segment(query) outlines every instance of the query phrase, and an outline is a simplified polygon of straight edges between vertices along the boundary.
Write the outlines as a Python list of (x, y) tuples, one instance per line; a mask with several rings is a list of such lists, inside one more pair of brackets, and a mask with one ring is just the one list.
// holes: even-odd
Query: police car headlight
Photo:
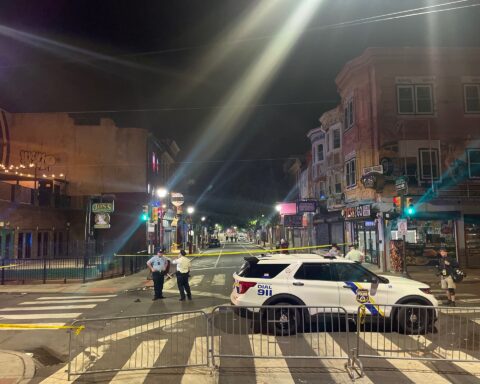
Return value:
[(423, 293), (428, 294), (432, 294), (431, 289), (429, 288), (419, 288)]

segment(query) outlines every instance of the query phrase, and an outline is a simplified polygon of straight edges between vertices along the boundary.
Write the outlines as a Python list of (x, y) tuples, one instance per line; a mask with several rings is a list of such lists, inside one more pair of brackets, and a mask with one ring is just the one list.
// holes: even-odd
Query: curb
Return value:
[[(17, 358), (21, 360), (23, 364), (23, 372), (12, 377), (12, 383), (23, 384), (27, 384), (30, 380), (34, 378), (36, 369), (34, 361), (32, 357), (26, 354), (10, 350), (0, 350), (0, 360), (4, 361), (13, 358), (6, 355), (12, 355)], [(8, 379), (9, 378), (3, 378)]]

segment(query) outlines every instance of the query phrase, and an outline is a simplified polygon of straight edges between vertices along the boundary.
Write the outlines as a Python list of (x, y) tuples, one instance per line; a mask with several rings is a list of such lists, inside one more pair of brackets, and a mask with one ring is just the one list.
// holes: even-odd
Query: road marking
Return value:
[(79, 299), (88, 299), (95, 298), (93, 299), (102, 298), (112, 298), (118, 296), (113, 294), (111, 295), (101, 295), (81, 296), (60, 296), (40, 297), (35, 300), (60, 300)]
[(80, 299), (76, 300), (51, 300), (33, 301), (29, 301), (20, 303), (19, 305), (28, 305), (47, 304), (59, 304), (70, 303), (74, 303), (103, 302), (110, 300), (108, 299)]
[(78, 309), (89, 309), (93, 308), (97, 306), (97, 304), (89, 304), (87, 305), (74, 305), (56, 306), (34, 307), (8, 307), (0, 309), (0, 312), (25, 311), (30, 311), (51, 310), (57, 310)]
[[(433, 372), (431, 368), (423, 362), (414, 360), (402, 360), (391, 358), (385, 359), (394, 367), (401, 372), (405, 371), (405, 375), (412, 381), (416, 383), (450, 383), (450, 381), (439, 374)], [(407, 352), (408, 348), (403, 348), (398, 345), (380, 333), (375, 333), (375, 337), (371, 337), (369, 332), (365, 332), (361, 334), (361, 339), (375, 351), (380, 356), (388, 357), (399, 356), (407, 358), (415, 358), (415, 355)]]
[[(193, 346), (188, 360), (187, 365), (195, 365), (206, 364), (208, 360), (207, 343), (207, 337), (196, 337), (194, 340)], [(204, 375), (199, 374), (198, 367), (187, 367), (184, 372), (182, 376), (181, 384), (190, 384), (194, 382), (197, 384), (210, 384), (212, 381), (210, 374)]]
[(196, 286), (200, 285), (200, 284), (204, 278), (204, 275), (196, 275), (191, 278), (189, 282), (190, 286)]
[(4, 319), (7, 320), (18, 320), (41, 319), (55, 319), (53, 318), (62, 319), (72, 319), (80, 316), (83, 313), (52, 313), (48, 314), (22, 314), (8, 315), (10, 314), (4, 315), (5, 314), (0, 315), (0, 320)]
[(472, 303), (476, 303), (480, 302), (480, 298), (476, 298), (474, 299), (466, 299), (458, 300), (462, 302)]
[(224, 286), (225, 284), (225, 274), (216, 274), (213, 279), (212, 281), (212, 285), (219, 286)]
[(214, 267), (216, 268), (217, 266), (223, 251), (225, 247), (225, 244), (224, 244), (219, 254), (215, 264)]
[[(167, 342), (164, 338), (159, 340), (151, 340), (142, 342), (134, 352), (125, 364), (122, 369), (136, 369), (144, 367), (154, 367), (155, 363), (159, 357), (162, 350)], [(109, 383), (120, 383), (139, 384), (143, 384), (151, 369), (146, 369), (133, 372), (118, 372)]]

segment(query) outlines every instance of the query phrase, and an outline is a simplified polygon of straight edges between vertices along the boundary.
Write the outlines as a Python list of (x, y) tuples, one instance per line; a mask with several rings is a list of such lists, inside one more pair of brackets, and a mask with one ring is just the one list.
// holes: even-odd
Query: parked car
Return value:
[[(302, 327), (302, 322), (320, 314), (320, 309), (314, 307), (325, 307), (336, 308), (338, 314), (345, 313), (350, 318), (355, 319), (361, 302), (366, 306), (366, 316), (381, 316), (391, 320), (391, 324), (397, 324), (398, 331), (408, 333), (422, 333), (436, 320), (436, 310), (423, 310), (417, 306), (439, 306), (437, 301), (426, 284), (402, 277), (377, 275), (358, 263), (340, 258), (325, 257), (314, 254), (276, 254), (251, 257), (247, 257), (239, 272), (235, 273), (231, 301), (234, 306), (238, 306), (240, 314), (254, 315), (263, 313), (259, 306), (279, 306), (278, 310), (269, 309), (268, 317), (280, 334), (293, 334)], [(293, 305), (312, 307), (304, 312), (298, 308), (288, 308)], [(406, 306), (391, 307), (399, 303)]]
[(217, 239), (210, 239), (208, 245), (209, 248), (217, 248), (221, 246), (221, 244), (219, 240)]

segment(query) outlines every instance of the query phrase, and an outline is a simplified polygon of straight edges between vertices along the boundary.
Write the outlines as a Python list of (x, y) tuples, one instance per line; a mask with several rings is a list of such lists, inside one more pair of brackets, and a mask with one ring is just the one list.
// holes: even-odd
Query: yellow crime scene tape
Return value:
[(8, 268), (17, 266), (17, 264), (12, 264), (10, 265), (4, 266), (0, 266), (0, 269)]
[(85, 329), (85, 326), (73, 326), (61, 325), (63, 326), (57, 325), (52, 325), (44, 324), (46, 325), (36, 324), (0, 324), (0, 328), (31, 329), (70, 329), (75, 330), (75, 335), (79, 335), (81, 331)]
[[(270, 249), (247, 250), (231, 252), (207, 253), (203, 253), (187, 254), (187, 256), (192, 257), (204, 257), (232, 255), (236, 255), (249, 253), (250, 254), (257, 253), (262, 254), (276, 252), (281, 252), (299, 250), (314, 249), (318, 249), (331, 247), (331, 243), (326, 245), (309, 246), (288, 248)], [(113, 254), (117, 257), (121, 257), (142, 256), (137, 254)], [(177, 256), (179, 253), (171, 253), (169, 254), (165, 254), (165, 256)], [(348, 244), (346, 243), (340, 243), (339, 246)], [(149, 256), (148, 254), (143, 256)]]

